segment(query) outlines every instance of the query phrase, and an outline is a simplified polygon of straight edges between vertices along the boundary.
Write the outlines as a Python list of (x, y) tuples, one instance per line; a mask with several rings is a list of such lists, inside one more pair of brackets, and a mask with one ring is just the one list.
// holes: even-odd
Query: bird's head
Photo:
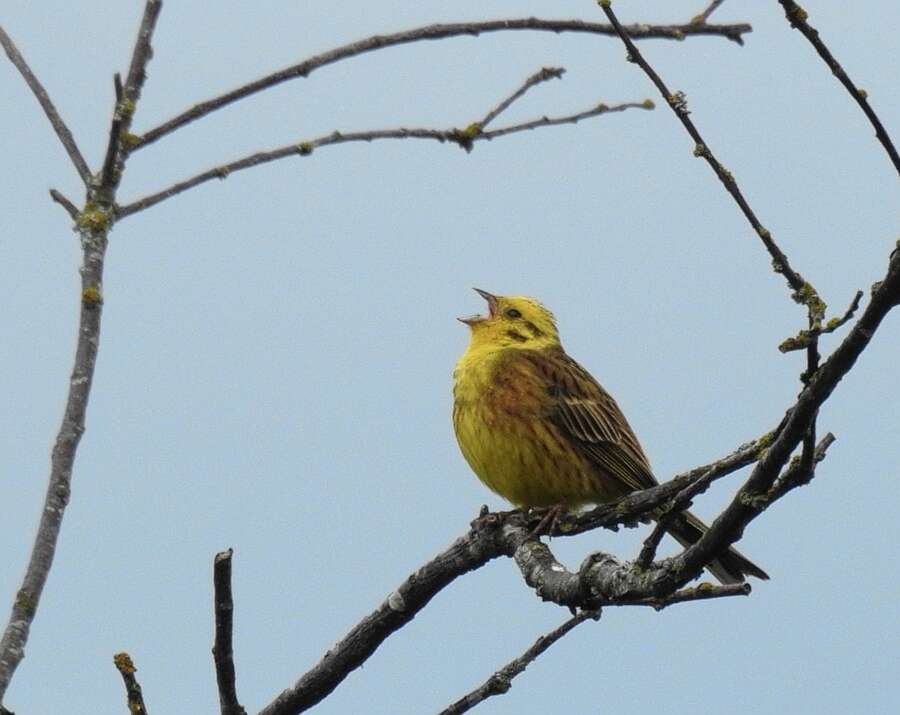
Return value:
[(471, 346), (502, 348), (508, 347), (530, 349), (539, 349), (560, 346), (560, 340), (554, 315), (538, 301), (532, 298), (523, 296), (508, 297), (495, 295), (479, 289), (474, 289), (488, 302), (488, 315), (477, 315), (458, 319), (471, 328)]

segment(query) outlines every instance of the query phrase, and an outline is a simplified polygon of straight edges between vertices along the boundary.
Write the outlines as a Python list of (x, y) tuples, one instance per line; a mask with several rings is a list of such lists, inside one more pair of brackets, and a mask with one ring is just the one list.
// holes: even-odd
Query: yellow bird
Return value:
[[(589, 504), (607, 503), (629, 493), (658, 484), (640, 444), (614, 399), (563, 349), (553, 314), (536, 300), (526, 297), (502, 297), (475, 289), (488, 303), (488, 315), (460, 318), (471, 330), (470, 344), (455, 367), (453, 422), (459, 446), (470, 467), (486, 486), (518, 507), (554, 507), (576, 508)], [(708, 567), (721, 583), (740, 583), (747, 574), (766, 580), (768, 574), (732, 548)], [(669, 532), (684, 546), (695, 543), (708, 528), (695, 516), (686, 511), (670, 524)]]

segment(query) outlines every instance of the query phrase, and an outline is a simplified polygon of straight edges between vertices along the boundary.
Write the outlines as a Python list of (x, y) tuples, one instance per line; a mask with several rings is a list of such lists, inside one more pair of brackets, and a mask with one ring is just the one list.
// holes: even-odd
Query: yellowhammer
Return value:
[[(459, 319), (471, 328), (471, 342), (455, 368), (453, 421), (459, 446), (467, 462), (485, 485), (518, 507), (574, 507), (611, 501), (631, 492), (657, 485), (646, 456), (615, 400), (576, 362), (563, 351), (553, 314), (537, 301), (527, 297), (501, 297), (476, 289), (488, 302), (489, 315)], [(708, 567), (722, 583), (742, 582), (745, 574), (767, 579), (766, 573), (735, 550), (731, 549)], [(687, 511), (672, 521), (667, 530), (684, 546), (695, 543), (708, 527)]]

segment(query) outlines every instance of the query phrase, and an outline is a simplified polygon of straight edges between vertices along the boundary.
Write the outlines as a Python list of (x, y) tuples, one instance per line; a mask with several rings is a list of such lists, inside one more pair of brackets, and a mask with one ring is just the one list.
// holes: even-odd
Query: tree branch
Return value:
[(500, 102), (495, 108), (491, 109), (485, 117), (477, 123), (478, 127), (483, 130), (498, 116), (516, 101), (523, 96), (530, 89), (538, 84), (554, 79), (560, 79), (565, 72), (565, 69), (561, 67), (545, 67), (532, 75), (512, 94)]
[(797, 336), (785, 339), (779, 346), (779, 350), (784, 353), (808, 348), (818, 336), (831, 333), (841, 327), (849, 321), (857, 311), (863, 295), (863, 291), (857, 291), (848, 308), (842, 316), (833, 318), (823, 326), (813, 327), (808, 330), (801, 330)]
[(746, 525), (763, 511), (779, 494), (770, 494), (770, 490), (794, 449), (805, 436), (819, 409), (870, 342), (884, 317), (900, 302), (900, 249), (895, 249), (890, 256), (886, 277), (874, 286), (870, 302), (846, 337), (810, 379), (789, 411), (778, 435), (757, 464), (747, 481), (724, 512), (716, 519), (700, 540), (684, 552), (680, 568), (683, 572), (678, 580), (682, 583), (697, 574), (704, 565), (740, 538)]
[[(542, 31), (555, 33), (572, 32), (611, 36), (616, 34), (610, 25), (573, 20), (551, 20), (532, 17), (489, 21), (434, 24), (396, 33), (373, 36), (335, 48), (248, 83), (226, 93), (199, 103), (160, 125), (149, 130), (136, 140), (132, 150), (142, 148), (177, 129), (237, 101), (275, 85), (300, 77), (306, 77), (319, 68), (372, 51), (425, 40), (435, 40), (460, 36), (476, 37), (486, 33), (505, 31)], [(720, 36), (743, 45), (743, 35), (753, 31), (749, 24), (741, 23), (728, 25), (689, 24), (658, 26), (641, 24), (630, 27), (629, 31), (635, 39), (664, 39), (681, 40), (691, 36)]]
[[(406, 579), (380, 606), (357, 625), (326, 654), (321, 661), (262, 710), (259, 715), (294, 715), (310, 708), (326, 697), (356, 668), (372, 655), (384, 640), (411, 620), (441, 590), (458, 577), (479, 568), (495, 558), (514, 555), (533, 532), (536, 518), (518, 510), (490, 514), (485, 508), (468, 532)], [(676, 494), (688, 484), (713, 471), (718, 478), (754, 461), (766, 440), (757, 440), (741, 447), (728, 457), (690, 471), (656, 487), (629, 495), (609, 505), (594, 510), (566, 531), (557, 531), (554, 535), (570, 535), (601, 526), (611, 527), (635, 522)]]
[(808, 484), (815, 475), (815, 466), (825, 458), (828, 449), (836, 439), (834, 435), (829, 432), (820, 441), (812, 452), (811, 458), (808, 462), (804, 458), (793, 460), (789, 466), (775, 482), (767, 495), (769, 503), (777, 501), (794, 488)]
[(146, 77), (146, 68), (152, 56), (152, 37), (162, 6), (162, 0), (147, 0), (133, 51), (128, 74), (123, 86), (118, 73), (114, 77), (116, 96), (116, 104), (111, 124), (108, 144), (101, 176), (102, 187), (113, 188), (118, 186), (127, 156), (134, 144), (132, 136), (129, 132)]
[(491, 675), (483, 684), (443, 710), (439, 715), (461, 715), (493, 696), (505, 694), (511, 687), (511, 681), (522, 672), (553, 644), (586, 620), (599, 620), (601, 611), (583, 611), (568, 620), (552, 631), (538, 638), (535, 643), (522, 654)]
[(748, 596), (752, 591), (752, 586), (748, 583), (716, 585), (708, 583), (702, 583), (695, 587), (683, 589), (662, 598), (650, 598), (632, 603), (617, 603), (609, 605), (645, 605), (660, 611), (672, 605), (687, 602), (737, 596)]
[(875, 130), (876, 136), (888, 155), (896, 171), (900, 175), (900, 156), (887, 131), (868, 101), (868, 95), (866, 91), (856, 86), (822, 40), (817, 30), (812, 27), (807, 21), (808, 13), (793, 0), (778, 0), (784, 10), (785, 15), (791, 26), (801, 32), (811, 44), (833, 74), (847, 90), (862, 110)]
[(43, 109), (55, 132), (86, 187), (91, 181), (91, 172), (79, 149), (73, 136), (41, 83), (33, 73), (26, 61), (4, 29), (0, 25), (0, 41), (9, 59), (20, 73)]
[(79, 212), (76, 206), (64, 195), (56, 189), (50, 189), (49, 193), (53, 201), (63, 207), (63, 208), (69, 215), (72, 219), (77, 221)]
[[(85, 417), (93, 379), (99, 345), (103, 298), (102, 278), (109, 232), (115, 219), (113, 208), (119, 172), (106, 183), (88, 182), (88, 200), (75, 221), (82, 245), (81, 288), (81, 306), (74, 363), (63, 418), (52, 450), (50, 476), (39, 525), (22, 584), (16, 596), (10, 617), (0, 641), (0, 704), (16, 669), (24, 656), (24, 649), (54, 557), (64, 514), (69, 499), (75, 456), (85, 425)], [(161, 4), (160, 0), (147, 0), (143, 18), (135, 45), (125, 95), (133, 103), (124, 126), (128, 129), (145, 77), (145, 67), (150, 58), (149, 41)]]
[(714, 481), (755, 462), (772, 438), (772, 433), (742, 445), (729, 455), (712, 463), (695, 468), (653, 488), (631, 493), (612, 503), (598, 506), (593, 509), (578, 515), (570, 522), (564, 521), (552, 532), (552, 536), (576, 535), (599, 527), (616, 529), (620, 524), (633, 525), (639, 519), (653, 512), (690, 485), (702, 483), (703, 487), (694, 494), (700, 494)]
[(706, 8), (691, 19), (691, 24), (705, 24), (713, 12), (718, 9), (721, 4), (723, 4), (724, 0), (712, 0)]
[(285, 690), (260, 711), (259, 715), (284, 715), (300, 713), (312, 707), (330, 694), (353, 670), (361, 665), (385, 639), (412, 620), (438, 592), (458, 577), (482, 566), (489, 561), (504, 554), (506, 547), (499, 537), (500, 531), (492, 526), (488, 528), (476, 526), (446, 549), (409, 576), (378, 608), (367, 616), (325, 654), (323, 658), (291, 687)]
[(236, 677), (233, 656), (232, 634), (233, 630), (233, 612), (234, 608), (231, 581), (231, 562), (233, 550), (229, 549), (216, 555), (214, 561), (214, 576), (215, 638), (212, 653), (214, 657), (221, 715), (246, 715), (246, 711), (239, 703), (236, 691)]
[[(629, 36), (629, 31), (622, 26), (612, 9), (610, 0), (600, 0), (599, 4), (624, 44), (628, 52), (627, 59), (640, 67), (651, 80), (695, 143), (694, 155), (705, 159), (758, 235), (772, 258), (775, 272), (783, 274), (796, 296), (809, 285), (800, 274), (791, 267), (787, 257), (772, 238), (770, 233), (760, 222), (744, 197), (731, 173), (718, 160), (689, 117), (686, 97), (683, 92), (671, 92), (658, 74), (645, 59)], [(812, 296), (803, 296), (803, 300), (795, 298), (799, 302), (812, 302)]]
[(131, 203), (118, 207), (117, 218), (121, 219), (148, 208), (213, 179), (225, 179), (232, 173), (293, 156), (309, 156), (314, 150), (325, 146), (356, 142), (369, 142), (386, 139), (423, 139), (455, 144), (469, 151), (476, 141), (490, 140), (511, 134), (545, 127), (577, 122), (604, 114), (620, 112), (633, 108), (652, 109), (652, 102), (611, 105), (600, 104), (591, 109), (574, 114), (552, 118), (546, 117), (494, 130), (481, 131), (478, 123), (474, 123), (463, 129), (402, 128), (373, 130), (356, 132), (334, 132), (309, 140), (290, 144), (273, 150), (255, 153), (229, 163), (210, 169), (153, 194), (141, 198)]
[(125, 652), (120, 652), (114, 656), (114, 663), (123, 678), (126, 690), (128, 708), (131, 715), (147, 715), (147, 710), (143, 699), (141, 687), (137, 680), (135, 675), (136, 669), (129, 654)]
[(708, 583), (681, 591), (675, 590), (691, 579), (686, 579), (678, 585), (666, 584), (664, 589), (658, 587), (658, 582), (678, 568), (677, 558), (663, 560), (644, 567), (637, 563), (622, 563), (612, 555), (600, 552), (589, 554), (577, 572), (571, 572), (557, 560), (548, 546), (528, 534), (524, 534), (514, 525), (509, 524), (504, 527), (504, 537), (511, 546), (516, 545), (513, 557), (526, 582), (542, 600), (573, 609), (596, 609), (606, 606), (648, 606), (658, 610), (679, 602), (738, 595), (748, 595), (751, 590), (749, 584), (730, 584), (719, 587)]

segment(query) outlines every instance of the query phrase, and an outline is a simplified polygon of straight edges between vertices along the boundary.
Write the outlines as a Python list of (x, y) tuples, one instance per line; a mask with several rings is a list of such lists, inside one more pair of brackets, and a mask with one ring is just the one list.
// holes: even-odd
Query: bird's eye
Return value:
[(505, 311), (506, 317), (513, 319), (523, 317), (520, 311), (514, 308), (510, 308)]

